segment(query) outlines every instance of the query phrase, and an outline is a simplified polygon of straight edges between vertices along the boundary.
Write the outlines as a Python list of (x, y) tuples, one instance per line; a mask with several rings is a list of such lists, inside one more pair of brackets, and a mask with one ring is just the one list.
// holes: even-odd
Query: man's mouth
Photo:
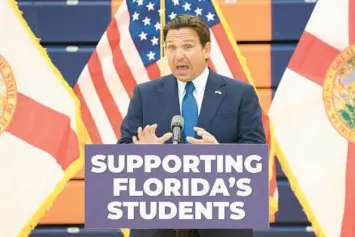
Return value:
[(176, 69), (179, 71), (184, 71), (189, 69), (189, 66), (185, 65), (180, 65), (176, 66)]

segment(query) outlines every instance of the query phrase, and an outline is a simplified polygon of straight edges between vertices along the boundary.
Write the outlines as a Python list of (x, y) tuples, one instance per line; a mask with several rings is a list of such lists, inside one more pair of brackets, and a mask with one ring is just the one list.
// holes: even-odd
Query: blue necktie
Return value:
[(186, 94), (185, 95), (182, 102), (182, 115), (184, 119), (184, 137), (185, 143), (188, 143), (185, 138), (188, 136), (195, 137), (195, 134), (194, 127), (197, 126), (198, 118), (198, 108), (197, 103), (194, 97), (193, 92), (195, 88), (193, 83), (192, 82), (188, 82), (185, 87)]

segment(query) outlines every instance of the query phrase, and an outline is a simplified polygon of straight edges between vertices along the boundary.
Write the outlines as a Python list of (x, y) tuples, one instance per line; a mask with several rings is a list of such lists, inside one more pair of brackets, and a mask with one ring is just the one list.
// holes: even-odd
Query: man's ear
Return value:
[(206, 60), (210, 58), (211, 48), (211, 43), (209, 42), (207, 42), (204, 47), (203, 49), (205, 58)]

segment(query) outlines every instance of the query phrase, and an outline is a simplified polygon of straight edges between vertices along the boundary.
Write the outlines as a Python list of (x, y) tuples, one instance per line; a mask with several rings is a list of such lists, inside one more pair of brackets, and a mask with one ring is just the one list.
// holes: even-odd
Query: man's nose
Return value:
[(183, 59), (185, 56), (185, 54), (183, 50), (181, 49), (177, 49), (176, 52), (176, 56), (175, 54), (176, 58), (177, 59)]

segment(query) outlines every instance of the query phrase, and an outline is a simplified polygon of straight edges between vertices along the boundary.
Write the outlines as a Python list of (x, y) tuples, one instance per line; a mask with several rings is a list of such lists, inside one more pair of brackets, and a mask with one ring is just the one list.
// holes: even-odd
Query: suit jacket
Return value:
[[(253, 87), (249, 84), (220, 75), (210, 70), (203, 100), (197, 126), (203, 128), (210, 133), (215, 136), (219, 143), (254, 143), (265, 144), (266, 142), (262, 121), (261, 109), (258, 98)], [(117, 143), (132, 143), (132, 137), (137, 134), (137, 130), (140, 125), (143, 129), (146, 125), (158, 124), (156, 135), (161, 136), (170, 131), (171, 119), (176, 115), (180, 114), (177, 80), (172, 74), (161, 78), (137, 85), (134, 90), (134, 94), (130, 102), (128, 110), (121, 126), (121, 137)], [(172, 143), (170, 139), (167, 143)]]

